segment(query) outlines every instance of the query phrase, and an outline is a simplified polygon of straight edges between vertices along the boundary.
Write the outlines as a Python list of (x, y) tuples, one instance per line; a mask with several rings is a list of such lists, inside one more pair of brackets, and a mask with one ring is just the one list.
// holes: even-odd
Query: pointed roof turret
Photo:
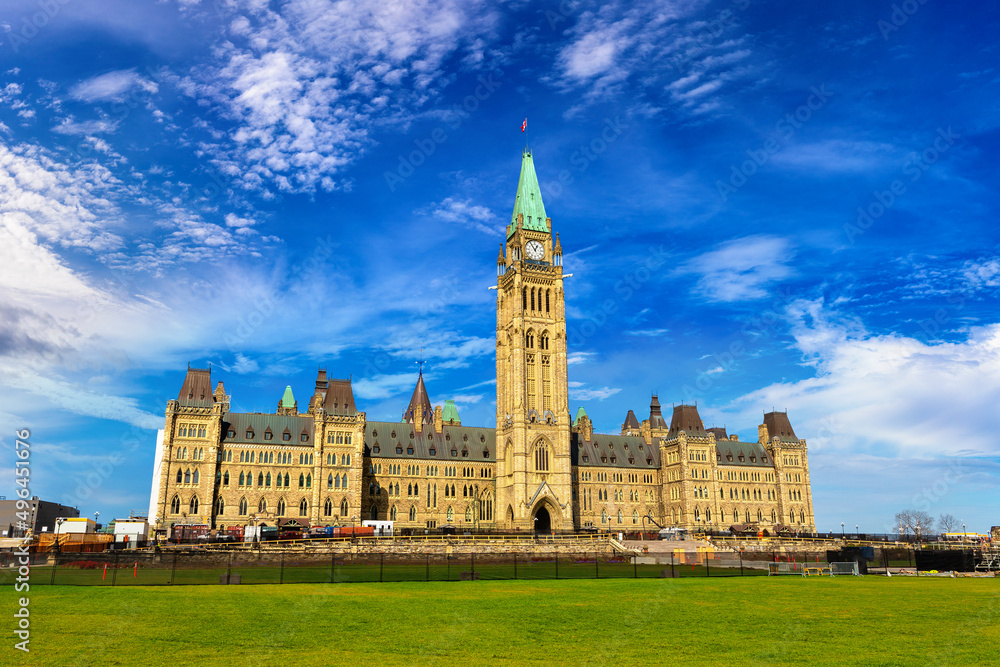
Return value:
[(649, 416), (650, 428), (657, 429), (667, 428), (667, 424), (662, 416), (661, 407), (656, 394), (652, 396), (650, 407), (650, 418)]
[(556, 240), (553, 252), (556, 255), (562, 255), (562, 248), (558, 232), (556, 235)]
[(522, 228), (529, 230), (548, 232), (549, 228), (546, 221), (547, 217), (545, 212), (538, 180), (533, 163), (532, 154), (529, 149), (525, 149), (522, 154), (522, 164), (516, 197), (511, 220), (508, 229), (508, 238), (516, 231), (519, 214), (523, 215)]
[(500, 246), (498, 258), (497, 263), (498, 265), (502, 265), (505, 264), (504, 251), (503, 253), (504, 248), (502, 243), (501, 242)]
[(422, 410), (421, 422), (425, 424), (429, 424), (433, 422), (433, 410), (423, 379), (421, 370), (418, 376), (418, 380), (407, 409), (404, 413), (403, 419), (408, 423), (414, 423), (415, 406), (420, 405)]
[(576, 417), (573, 421), (573, 425), (576, 425), (582, 417), (588, 417), (583, 406), (579, 406)]
[(286, 408), (290, 408), (294, 406), (296, 402), (293, 395), (292, 389), (289, 384), (284, 391), (283, 396), (281, 400), (281, 407)]
[(630, 409), (627, 414), (626, 419), (623, 426), (627, 429), (640, 429), (640, 424), (638, 420), (633, 411)]

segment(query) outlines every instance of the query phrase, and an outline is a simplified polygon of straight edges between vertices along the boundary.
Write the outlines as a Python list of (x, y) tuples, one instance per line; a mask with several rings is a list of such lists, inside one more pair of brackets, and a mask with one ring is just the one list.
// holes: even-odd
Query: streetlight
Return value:
[(966, 526), (963, 519), (963, 524), (962, 522), (963, 528), (962, 543), (964, 548), (966, 537)]
[(855, 533), (856, 539), (859, 534), (859, 527), (857, 523), (855, 527), (856, 529)]
[(65, 519), (62, 517), (60, 517), (55, 520), (57, 525), (55, 538), (56, 552), (61, 553), (60, 543), (59, 541), (61, 533), (61, 527)]
[(841, 524), (842, 528), (842, 541), (844, 538), (844, 528), (845, 524), (842, 520)]
[(95, 532), (96, 530), (96, 526), (100, 512), (99, 511), (95, 511)]

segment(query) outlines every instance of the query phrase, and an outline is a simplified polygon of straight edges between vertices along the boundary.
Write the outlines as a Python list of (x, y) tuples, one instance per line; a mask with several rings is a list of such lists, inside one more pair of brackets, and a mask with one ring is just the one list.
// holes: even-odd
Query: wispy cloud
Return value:
[(133, 69), (112, 71), (88, 79), (72, 86), (69, 91), (69, 96), (74, 100), (91, 103), (100, 102), (118, 101), (124, 99), (126, 95), (136, 89), (148, 94), (156, 93), (159, 88), (158, 84), (141, 76)]
[(503, 230), (503, 224), (499, 222), (499, 217), (488, 208), (474, 203), (472, 200), (448, 197), (439, 202), (423, 207), (415, 211), (415, 215), (428, 216), (434, 219), (474, 229), (492, 237), (496, 236)]
[(767, 288), (776, 282), (790, 277), (794, 272), (789, 265), (794, 257), (794, 251), (788, 239), (770, 236), (752, 236), (724, 242), (714, 249), (685, 262), (677, 269), (680, 275), (692, 274), (698, 275), (695, 291), (711, 300), (727, 302), (761, 299), (768, 296)]

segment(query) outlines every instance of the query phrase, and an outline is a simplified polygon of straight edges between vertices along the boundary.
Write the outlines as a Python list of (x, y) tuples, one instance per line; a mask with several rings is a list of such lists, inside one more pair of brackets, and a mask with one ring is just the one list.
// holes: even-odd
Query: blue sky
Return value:
[(0, 11), (0, 421), (2, 489), (12, 496), (14, 430), (32, 429), (32, 493), (111, 518), (147, 506), (155, 434), (190, 362), (224, 381), (237, 411), (273, 411), (287, 383), (304, 404), (320, 364), (334, 377), (353, 377), (357, 402), (370, 419), (398, 419), (412, 390), (421, 346), (433, 403), (455, 398), (465, 424), (494, 424), (494, 262), (517, 187), (524, 116), (547, 208), (566, 253), (572, 410), (583, 404), (601, 432), (617, 432), (629, 408), (644, 417), (652, 391), (664, 404), (697, 401), (704, 420), (753, 440), (763, 411), (786, 408), (798, 435), (809, 441), (817, 527), (887, 531), (895, 511), (911, 507), (955, 515), (979, 531), (999, 523), (1000, 253), (996, 228), (1000, 100), (997, 8), (976, 3), (776, 2), (555, 3), (251, 1), (79, 2), (7, 0)]

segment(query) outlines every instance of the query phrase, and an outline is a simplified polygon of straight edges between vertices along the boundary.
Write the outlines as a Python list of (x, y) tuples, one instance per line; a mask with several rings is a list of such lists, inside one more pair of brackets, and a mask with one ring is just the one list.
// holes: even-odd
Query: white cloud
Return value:
[(971, 260), (964, 263), (962, 270), (962, 275), (968, 287), (975, 290), (986, 288), (1000, 287), (1000, 258), (985, 258), (975, 261)]
[(594, 400), (604, 400), (620, 392), (622, 388), (604, 387), (598, 388), (571, 388), (569, 392), (571, 399), (583, 401)]
[(438, 203), (429, 205), (415, 211), (416, 215), (430, 217), (434, 219), (471, 228), (493, 237), (501, 233), (504, 227), (498, 216), (487, 207), (475, 204), (470, 200), (460, 200), (449, 197)]
[(134, 69), (113, 71), (85, 80), (71, 87), (68, 94), (74, 100), (91, 103), (97, 102), (120, 101), (133, 91), (138, 90), (145, 94), (151, 94), (158, 91), (158, 85), (154, 82), (141, 76)]
[(63, 118), (59, 124), (52, 128), (54, 132), (67, 135), (89, 135), (103, 133), (111, 133), (115, 132), (118, 126), (117, 122), (102, 120), (76, 121), (72, 118)]
[(218, 166), (235, 178), (238, 185), (250, 190), (268, 190), (273, 187), (291, 192), (338, 189), (343, 186), (340, 173), (371, 141), (369, 134), (372, 124), (412, 118), (412, 113), (432, 100), (450, 80), (441, 74), (445, 60), (458, 50), (482, 47), (482, 37), (491, 37), (496, 18), (490, 5), (456, 0), (386, 3), (375, 0), (347, 3), (324, 0), (290, 0), (277, 8), (256, 1), (234, 6), (240, 13), (227, 20), (229, 39), (217, 45), (217, 63), (200, 67), (178, 82), (187, 93), (211, 104), (223, 117), (238, 124), (231, 141), (214, 138), (203, 146)]
[[(413, 372), (397, 374), (382, 374), (353, 381), (352, 387), (356, 397), (364, 399), (380, 399), (392, 397), (408, 391), (412, 392), (416, 382)], [(425, 376), (425, 383), (433, 376), (429, 374)]]
[(876, 335), (868, 332), (861, 324), (826, 309), (820, 301), (798, 301), (789, 308), (796, 348), (803, 354), (804, 363), (815, 368), (815, 376), (801, 381), (776, 383), (735, 400), (725, 411), (728, 423), (757, 422), (760, 406), (787, 408), (797, 434), (810, 440), (811, 451), (864, 452), (889, 457), (997, 456), (1000, 452), (995, 436), (1000, 430), (1000, 413), (995, 409), (1000, 392), (1000, 323), (974, 328), (963, 341), (930, 343), (896, 334)]
[(626, 335), (644, 337), (658, 337), (666, 335), (671, 331), (665, 328), (656, 328), (654, 329), (633, 330), (625, 331)]
[(767, 288), (776, 282), (790, 277), (794, 272), (788, 265), (795, 256), (789, 240), (771, 236), (752, 236), (724, 242), (714, 249), (684, 263), (678, 269), (679, 275), (694, 274), (699, 276), (696, 285), (696, 291), (711, 300), (728, 302), (760, 299), (768, 296)]
[[(753, 54), (747, 37), (728, 38), (697, 17), (708, 4), (700, 0), (678, 1), (641, 4), (622, 2), (604, 3), (598, 11), (583, 11), (577, 15), (575, 24), (567, 32), (570, 38), (557, 57), (558, 82), (565, 90), (584, 90), (583, 100), (566, 113), (574, 116), (589, 102), (627, 94), (643, 114), (656, 113), (666, 101), (694, 116), (723, 109), (724, 105), (716, 98), (725, 84), (737, 81), (751, 86), (761, 79), (760, 73), (750, 62)], [(713, 17), (727, 31), (739, 23), (738, 14), (730, 9), (731, 18), (723, 24)], [(660, 90), (666, 92), (666, 99), (657, 99)]]
[(811, 174), (823, 172), (862, 173), (869, 174), (876, 171), (888, 168), (896, 169), (903, 153), (891, 144), (866, 141), (840, 140), (828, 140), (809, 144), (797, 144), (787, 147), (772, 157), (772, 161), (777, 165), (793, 168)]
[(596, 357), (596, 353), (588, 352), (572, 352), (567, 355), (567, 365), (574, 365), (588, 363)]

